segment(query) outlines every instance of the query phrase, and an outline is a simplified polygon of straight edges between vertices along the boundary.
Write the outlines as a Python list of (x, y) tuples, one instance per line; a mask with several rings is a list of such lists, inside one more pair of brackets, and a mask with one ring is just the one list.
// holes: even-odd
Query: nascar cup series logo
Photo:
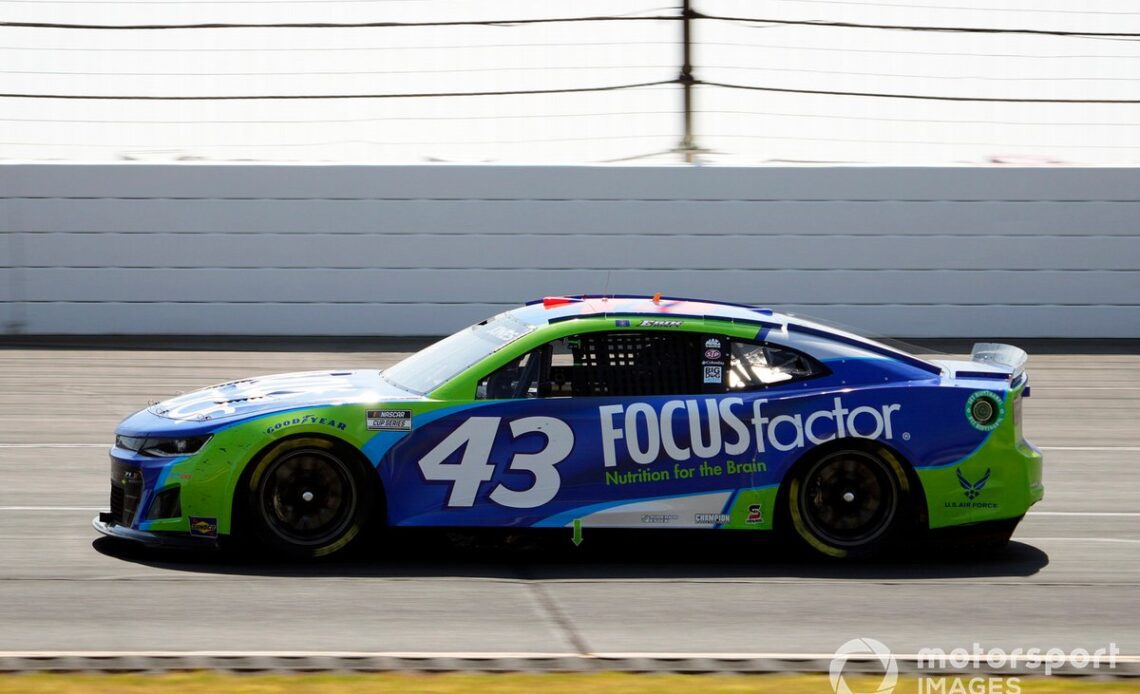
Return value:
[[(898, 668), (894, 657), (889, 648), (881, 642), (870, 638), (857, 638), (846, 642), (838, 648), (831, 661), (829, 670), (830, 682), (835, 694), (890, 694), (894, 691), (898, 677)], [(870, 689), (852, 690), (844, 676), (844, 671), (851, 659), (876, 665), (881, 665), (883, 673), (882, 678), (877, 687)]]

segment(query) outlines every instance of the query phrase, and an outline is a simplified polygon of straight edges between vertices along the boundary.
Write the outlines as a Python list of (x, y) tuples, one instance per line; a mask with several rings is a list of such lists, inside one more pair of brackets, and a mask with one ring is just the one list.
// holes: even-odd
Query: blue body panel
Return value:
[[(872, 439), (894, 450), (917, 467), (945, 466), (965, 458), (983, 443), (989, 434), (970, 426), (965, 417), (930, 418), (929, 411), (963, 411), (970, 391), (933, 385), (902, 388), (883, 386), (853, 390), (825, 386), (809, 389), (776, 389), (733, 395), (629, 398), (577, 398), (491, 402), (465, 407), (429, 421), (417, 421), (415, 429), (387, 445), (374, 460), (389, 495), (389, 521), (396, 525), (546, 526), (547, 519), (590, 505), (777, 485), (805, 451), (840, 436)], [(453, 483), (428, 481), (418, 462), (472, 418), (495, 431), (489, 459), (495, 466), (470, 505), (448, 504)], [(537, 454), (551, 443), (539, 432), (512, 437), (511, 422), (538, 415), (565, 422), (573, 436), (570, 453), (554, 465), (560, 482), (556, 497), (534, 508), (509, 508), (489, 498), (499, 486), (521, 491), (537, 484), (535, 474), (510, 468), (513, 457)], [(460, 466), (467, 449), (456, 444), (440, 464)]]

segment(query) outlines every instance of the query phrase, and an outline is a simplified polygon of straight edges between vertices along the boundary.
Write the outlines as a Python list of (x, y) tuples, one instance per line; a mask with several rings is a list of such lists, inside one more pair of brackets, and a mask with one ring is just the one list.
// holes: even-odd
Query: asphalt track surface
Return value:
[(1106, 345), (1075, 343), (1030, 352), (1032, 395), (1023, 408), (1028, 437), (1045, 450), (1046, 497), (1021, 524), (1009, 549), (991, 556), (949, 545), (871, 564), (849, 566), (801, 558), (778, 544), (734, 533), (731, 539), (662, 540), (663, 535), (603, 536), (587, 532), (581, 549), (573, 548), (569, 535), (513, 545), (498, 537), (413, 536), (372, 556), (317, 566), (265, 563), (240, 557), (139, 552), (99, 538), (89, 520), (107, 505), (109, 482), (107, 451), (117, 421), (149, 401), (220, 381), (257, 374), (324, 368), (381, 368), (398, 360), (407, 343), (372, 352), (322, 346), (273, 351), (262, 347), (186, 351), (0, 347), (0, 651), (352, 651), (420, 653), (828, 653), (850, 638), (871, 636), (900, 654), (937, 647), (1098, 649), (1114, 642), (1122, 654), (1140, 654), (1140, 362), (1134, 342)]

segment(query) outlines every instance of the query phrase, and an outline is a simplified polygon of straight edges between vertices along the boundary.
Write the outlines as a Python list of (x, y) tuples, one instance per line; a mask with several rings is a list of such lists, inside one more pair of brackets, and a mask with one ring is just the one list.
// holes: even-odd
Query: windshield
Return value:
[(487, 356), (535, 329), (535, 328), (505, 313), (460, 331), (416, 353), (383, 372), (383, 379), (403, 389), (423, 395), (433, 390)]

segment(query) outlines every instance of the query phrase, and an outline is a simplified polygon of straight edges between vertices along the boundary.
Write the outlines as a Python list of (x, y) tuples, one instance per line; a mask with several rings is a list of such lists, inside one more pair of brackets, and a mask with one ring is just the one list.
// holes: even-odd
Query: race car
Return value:
[(582, 296), (539, 299), (459, 331), (386, 369), (293, 373), (232, 381), (167, 400), (130, 415), (118, 426), (111, 454), (111, 509), (93, 521), (102, 534), (154, 544), (205, 545), (236, 537), (289, 558), (316, 558), (339, 553), (380, 527), (555, 529), (580, 537), (584, 528), (782, 532), (813, 551), (835, 558), (865, 557), (881, 552), (921, 529), (968, 527), (1008, 537), (1028, 508), (1043, 496), (1041, 453), (1021, 435), (1021, 401), (1030, 394), (1023, 350), (1007, 345), (975, 344), (970, 361), (930, 360), (860, 335), (764, 308), (719, 302), (642, 296)]

